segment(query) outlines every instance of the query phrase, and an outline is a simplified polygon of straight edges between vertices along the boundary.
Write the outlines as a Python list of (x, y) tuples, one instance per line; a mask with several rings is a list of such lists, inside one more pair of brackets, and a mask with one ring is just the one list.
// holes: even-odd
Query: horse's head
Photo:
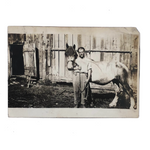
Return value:
[(71, 46), (69, 46), (66, 42), (66, 48), (65, 55), (67, 58), (67, 66), (68, 70), (73, 70), (75, 65), (75, 60), (77, 57), (78, 56), (76, 50), (75, 49), (75, 45)]

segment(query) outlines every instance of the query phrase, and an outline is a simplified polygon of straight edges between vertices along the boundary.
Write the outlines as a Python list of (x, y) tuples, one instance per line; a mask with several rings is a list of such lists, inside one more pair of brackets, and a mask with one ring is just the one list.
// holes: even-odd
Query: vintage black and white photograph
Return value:
[[(32, 111), (36, 117), (41, 117), (40, 111), (46, 110), (49, 117), (138, 117), (139, 109), (139, 62), (140, 36), (139, 31), (135, 28), (131, 27), (94, 27), (28, 27), (10, 26), (8, 29), (8, 99), (9, 117), (21, 116), (25, 116), (25, 114), (21, 115), (23, 109), (30, 112), (26, 116), (32, 115)], [(37, 109), (39, 114), (34, 113)]]

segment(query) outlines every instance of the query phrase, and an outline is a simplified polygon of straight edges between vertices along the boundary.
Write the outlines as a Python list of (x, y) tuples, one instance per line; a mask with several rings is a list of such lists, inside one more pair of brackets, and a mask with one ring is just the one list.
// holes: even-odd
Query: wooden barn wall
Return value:
[[(14, 44), (22, 44), (26, 43), (35, 45), (35, 50), (36, 48), (38, 52), (39, 62), (39, 78), (43, 79), (47, 79), (53, 81), (53, 82), (60, 81), (68, 82), (72, 81), (72, 72), (67, 70), (67, 64), (65, 56), (64, 51), (52, 51), (51, 53), (51, 50), (56, 49), (60, 50), (65, 48), (66, 42), (70, 45), (76, 44), (76, 49), (81, 46), (84, 47), (87, 51), (91, 51), (87, 53), (88, 56), (96, 61), (105, 61), (114, 60), (119, 61), (125, 64), (128, 68), (133, 70), (133, 69), (137, 68), (137, 56), (139, 47), (138, 46), (138, 35), (126, 34), (122, 33), (120, 34), (104, 35), (96, 36), (92, 35), (70, 34), (8, 34), (8, 48), (9, 50), (9, 45)], [(101, 50), (110, 51), (131, 51), (132, 53), (132, 59), (130, 59), (130, 54), (128, 53), (110, 53), (100, 52), (101, 51)], [(7, 70), (11, 69), (11, 57), (9, 53), (8, 52), (9, 57), (8, 61), (9, 65), (9, 69)], [(99, 52), (93, 52), (91, 52), (94, 50), (98, 50)], [(11, 71), (9, 71), (9, 74), (11, 74)]]

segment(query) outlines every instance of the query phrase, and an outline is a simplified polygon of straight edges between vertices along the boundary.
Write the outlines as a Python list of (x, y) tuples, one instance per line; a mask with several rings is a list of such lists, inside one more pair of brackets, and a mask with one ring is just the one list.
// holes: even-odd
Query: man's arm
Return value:
[(87, 83), (89, 83), (89, 82), (91, 78), (92, 69), (90, 69), (89, 68), (88, 73)]
[(74, 70), (81, 70), (82, 69), (81, 66), (76, 65), (78, 66), (74, 67)]

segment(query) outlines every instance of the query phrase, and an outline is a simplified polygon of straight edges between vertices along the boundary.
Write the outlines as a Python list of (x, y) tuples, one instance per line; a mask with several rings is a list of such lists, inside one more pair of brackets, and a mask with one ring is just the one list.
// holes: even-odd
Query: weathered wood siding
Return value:
[[(66, 59), (64, 53), (64, 51), (59, 51), (60, 50), (64, 50), (67, 42), (70, 45), (76, 44), (76, 51), (79, 46), (85, 47), (88, 56), (96, 61), (107, 61), (114, 60), (119, 61), (125, 64), (128, 68), (132, 70), (136, 68), (137, 68), (137, 63), (138, 55), (137, 57), (139, 47), (137, 46), (139, 41), (138, 38), (140, 37), (137, 35), (118, 33), (120, 34), (105, 35), (101, 35), (97, 36), (93, 35), (71, 34), (8, 34), (8, 44), (28, 44), (28, 48), (33, 47), (30, 49), (34, 50), (37, 49), (33, 55), (33, 60), (37, 54), (38, 50), (39, 67), (39, 77), (42, 79), (48, 79), (54, 82), (59, 81), (69, 82), (72, 81), (72, 72), (67, 70), (67, 64)], [(100, 52), (103, 51), (131, 51), (132, 55), (129, 54), (131, 53), (112, 53)], [(37, 73), (36, 67), (37, 69), (37, 64), (34, 59), (31, 63), (34, 63), (34, 70), (35, 68), (33, 75), (37, 76), (36, 71)], [(9, 63), (9, 67), (10, 65), (11, 67), (11, 58), (8, 59)], [(53, 51), (53, 49), (57, 49), (58, 51)], [(8, 52), (8, 57), (12, 57), (9, 54)], [(9, 71), (9, 74), (11, 74), (11, 71)]]

